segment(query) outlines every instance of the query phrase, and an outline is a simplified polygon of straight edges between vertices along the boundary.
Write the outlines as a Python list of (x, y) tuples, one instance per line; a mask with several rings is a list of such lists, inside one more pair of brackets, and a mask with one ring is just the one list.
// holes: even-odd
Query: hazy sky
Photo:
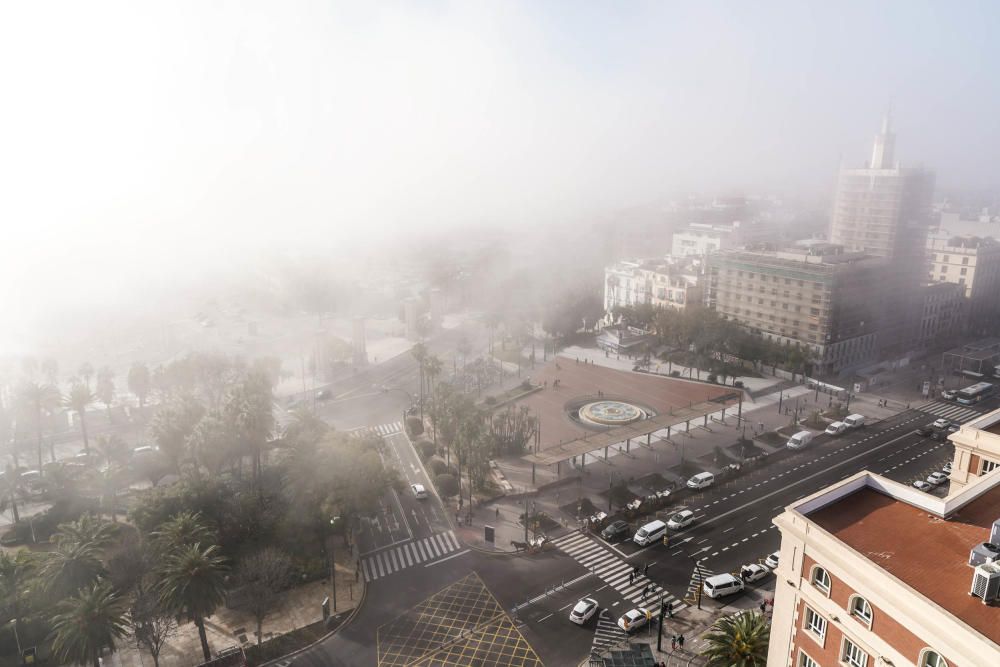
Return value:
[(237, 266), (263, 248), (337, 248), (348, 237), (383, 243), (402, 230), (460, 225), (532, 225), (644, 202), (683, 190), (743, 189), (824, 195), (832, 189), (838, 162), (862, 163), (890, 99), (895, 112), (898, 158), (935, 168), (940, 184), (996, 188), (1000, 150), (999, 3), (960, 2), (705, 2), (354, 2), (7, 2), (0, 5), (0, 219), (0, 345), (22, 344), (37, 316), (72, 303), (108, 302), (197, 273), (208, 261)]

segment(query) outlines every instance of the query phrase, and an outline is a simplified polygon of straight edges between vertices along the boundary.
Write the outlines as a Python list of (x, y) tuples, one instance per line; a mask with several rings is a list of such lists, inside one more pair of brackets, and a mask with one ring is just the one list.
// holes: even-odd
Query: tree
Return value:
[(186, 615), (197, 626), (205, 661), (212, 659), (204, 622), (225, 600), (224, 577), (226, 570), (226, 560), (218, 555), (219, 547), (215, 545), (203, 548), (198, 544), (180, 547), (166, 558), (160, 574), (159, 595), (164, 607), (173, 613)]
[(5, 619), (11, 618), (16, 623), (20, 623), (27, 613), (27, 585), (33, 573), (33, 562), (27, 551), (8, 552), (0, 550), (0, 618)]
[(95, 392), (97, 397), (106, 407), (109, 424), (113, 422), (112, 418), (111, 407), (114, 401), (115, 395), (114, 373), (109, 367), (105, 366), (98, 371)]
[[(43, 421), (43, 412), (51, 410), (58, 406), (60, 398), (59, 393), (55, 386), (34, 381), (27, 381), (20, 386), (18, 393), (18, 398), (33, 417), (37, 436), (37, 450), (38, 470), (42, 471)], [(50, 452), (53, 462), (55, 458), (54, 449), (50, 448)]]
[(127, 634), (125, 603), (114, 592), (108, 582), (96, 582), (57, 604), (59, 612), (53, 619), (53, 651), (60, 661), (100, 667), (100, 657), (104, 650), (115, 651), (115, 642)]
[(164, 607), (159, 597), (148, 591), (140, 591), (133, 599), (129, 616), (132, 631), (138, 643), (145, 647), (153, 659), (154, 667), (159, 667), (159, 657), (166, 642), (177, 634), (178, 627), (175, 617), (168, 609)]
[(509, 407), (493, 415), (490, 421), (491, 454), (495, 456), (520, 455), (528, 448), (537, 431), (538, 425), (537, 419), (531, 415), (528, 406)]
[(411, 354), (418, 363), (419, 379), (419, 403), (422, 415), (424, 399), (426, 361), (429, 354), (427, 347), (422, 343), (418, 341), (410, 350)]
[(79, 368), (77, 373), (87, 387), (89, 388), (90, 379), (94, 374), (94, 368), (92, 364), (88, 362), (83, 362)]
[(75, 383), (71, 388), (63, 402), (64, 406), (76, 412), (80, 421), (81, 430), (84, 441), (85, 452), (89, 454), (89, 440), (86, 425), (86, 409), (93, 403), (95, 399), (94, 395), (87, 384)]
[(227, 422), (225, 416), (218, 410), (212, 409), (195, 426), (188, 440), (188, 449), (200, 468), (205, 468), (210, 475), (218, 475), (226, 461), (230, 460), (236, 453), (236, 445), (233, 430)]
[(256, 373), (250, 373), (232, 388), (223, 407), (223, 413), (228, 423), (232, 425), (238, 442), (245, 446), (253, 458), (254, 480), (258, 480), (262, 471), (261, 452), (274, 431), (273, 400), (270, 384), (266, 376)]
[(188, 454), (187, 444), (197, 425), (204, 415), (204, 407), (190, 395), (184, 395), (171, 401), (159, 410), (153, 418), (150, 428), (151, 433), (161, 453), (168, 461), (173, 471), (179, 472), (182, 462)]
[(237, 570), (235, 578), (236, 584), (242, 591), (246, 606), (253, 616), (257, 624), (257, 645), (262, 643), (262, 628), (264, 620), (273, 610), (282, 593), (290, 584), (292, 576), (291, 560), (284, 552), (273, 548), (265, 548), (244, 559)]
[(82, 543), (69, 540), (58, 540), (54, 550), (45, 553), (41, 560), (38, 570), (38, 579), (44, 590), (52, 600), (61, 600), (73, 595), (82, 588), (93, 585), (106, 573), (100, 558), (101, 550), (98, 545), (91, 543)]
[(713, 625), (711, 630), (705, 637), (707, 647), (701, 652), (708, 660), (708, 665), (712, 667), (760, 667), (766, 664), (770, 630), (764, 615), (753, 612), (744, 612), (739, 614), (721, 617)]
[(201, 544), (211, 544), (216, 541), (216, 537), (206, 524), (201, 514), (188, 511), (182, 511), (161, 524), (152, 535), (155, 545), (161, 554), (165, 554), (176, 549)]
[(144, 363), (136, 363), (130, 368), (127, 379), (128, 390), (138, 398), (139, 402), (140, 412), (144, 409), (146, 398), (148, 397), (151, 387), (151, 377), (149, 369)]
[(0, 512), (6, 512), (9, 506), (11, 510), (14, 525), (20, 522), (18, 503), (18, 499), (23, 496), (24, 489), (21, 483), (21, 479), (14, 465), (8, 463), (2, 476), (0, 476)]
[(114, 541), (115, 528), (111, 524), (88, 512), (84, 514), (77, 520), (60, 524), (54, 537), (56, 543), (75, 544), (85, 544), (92, 545), (102, 551)]
[(96, 438), (95, 445), (96, 450), (105, 460), (110, 469), (113, 464), (123, 468), (128, 461), (130, 450), (126, 442), (117, 435), (112, 434), (110, 435), (100, 435)]

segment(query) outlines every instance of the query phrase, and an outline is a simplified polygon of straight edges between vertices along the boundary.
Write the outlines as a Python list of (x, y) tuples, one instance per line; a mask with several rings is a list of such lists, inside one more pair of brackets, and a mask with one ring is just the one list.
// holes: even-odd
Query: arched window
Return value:
[(831, 587), (831, 578), (827, 571), (821, 567), (817, 566), (813, 568), (811, 580), (813, 585), (826, 594), (829, 595)]
[(925, 649), (922, 653), (920, 662), (919, 663), (920, 667), (948, 667), (946, 661), (937, 653), (929, 649)]
[(851, 615), (867, 625), (871, 625), (873, 616), (870, 604), (863, 598), (859, 596), (855, 596), (851, 599), (850, 608)]

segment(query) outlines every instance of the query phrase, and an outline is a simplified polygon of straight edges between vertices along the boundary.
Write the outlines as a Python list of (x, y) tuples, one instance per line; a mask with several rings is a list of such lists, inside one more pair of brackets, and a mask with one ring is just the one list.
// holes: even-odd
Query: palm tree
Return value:
[(92, 365), (88, 362), (84, 362), (78, 369), (77, 373), (82, 379), (84, 384), (89, 388), (90, 379), (94, 374), (94, 369)]
[(166, 558), (160, 576), (159, 593), (164, 606), (175, 613), (182, 613), (195, 623), (198, 630), (205, 661), (210, 660), (211, 656), (205, 628), (205, 620), (224, 602), (225, 594), (224, 583), (225, 559), (218, 555), (219, 547), (215, 545), (202, 549), (199, 543), (180, 547)]
[(153, 418), (150, 428), (153, 437), (160, 451), (170, 463), (173, 472), (179, 472), (181, 464), (187, 456), (187, 443), (204, 414), (204, 408), (197, 400), (190, 396), (186, 395), (171, 401), (157, 412)]
[(6, 469), (0, 477), (0, 512), (5, 512), (9, 506), (11, 510), (14, 525), (19, 523), (20, 519), (18, 505), (18, 498), (23, 495), (23, 488), (21, 484), (21, 479), (15, 466), (11, 464), (7, 464)]
[(45, 553), (41, 560), (38, 570), (38, 578), (45, 592), (54, 600), (64, 599), (74, 594), (82, 588), (93, 585), (106, 572), (100, 559), (101, 549), (97, 544), (76, 542), (72, 540), (62, 540), (57, 542), (55, 549)]
[(87, 384), (81, 383), (76, 383), (72, 387), (63, 402), (64, 406), (76, 412), (80, 421), (80, 425), (84, 443), (85, 452), (89, 455), (89, 440), (86, 425), (86, 410), (95, 400), (95, 396)]
[(111, 407), (114, 401), (115, 393), (114, 373), (109, 367), (105, 366), (98, 371), (95, 389), (96, 396), (106, 407), (109, 424), (113, 422), (112, 418)]
[(76, 544), (87, 544), (92, 545), (101, 550), (111, 545), (114, 540), (115, 528), (109, 523), (90, 513), (86, 513), (75, 521), (63, 523), (58, 526), (54, 538), (57, 543)]
[[(27, 381), (20, 386), (18, 393), (19, 398), (24, 406), (31, 412), (35, 422), (37, 437), (37, 448), (38, 470), (42, 471), (43, 420), (42, 416), (43, 412), (53, 409), (59, 404), (59, 393), (55, 386), (35, 381)], [(55, 459), (54, 448), (50, 452), (53, 462)]]
[(26, 613), (25, 597), (28, 592), (25, 587), (32, 573), (33, 563), (27, 551), (10, 552), (0, 551), (0, 614), (4, 618), (12, 618), (15, 623), (20, 623)]
[(113, 465), (124, 466), (127, 461), (129, 452), (129, 448), (127, 444), (123, 439), (116, 435), (99, 435), (96, 440), (95, 446), (98, 452), (105, 460), (109, 469)]
[(151, 378), (149, 369), (147, 365), (143, 363), (136, 363), (130, 369), (127, 378), (127, 384), (130, 392), (136, 395), (139, 401), (140, 412), (144, 411), (145, 401), (149, 394), (151, 387)]
[(53, 651), (60, 661), (100, 667), (100, 657), (105, 649), (115, 652), (115, 641), (127, 635), (126, 604), (113, 591), (109, 582), (100, 581), (80, 590), (75, 596), (58, 603), (59, 612), (53, 619)]
[(154, 542), (160, 551), (165, 554), (181, 547), (186, 547), (198, 544), (206, 544), (215, 542), (215, 536), (207, 526), (199, 513), (184, 511), (173, 516), (161, 524), (152, 535)]
[(763, 614), (750, 611), (723, 617), (714, 623), (710, 632), (704, 636), (708, 646), (701, 652), (708, 660), (709, 667), (761, 667), (767, 663), (767, 657), (770, 629)]

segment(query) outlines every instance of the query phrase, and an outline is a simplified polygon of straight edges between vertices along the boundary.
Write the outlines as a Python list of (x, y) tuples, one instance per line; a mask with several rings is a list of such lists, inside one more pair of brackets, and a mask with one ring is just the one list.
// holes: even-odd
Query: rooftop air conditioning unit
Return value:
[(993, 522), (989, 541), (996, 545), (1000, 545), (1000, 519), (998, 519)]
[(1000, 558), (1000, 546), (989, 542), (985, 542), (977, 545), (971, 549), (969, 560), (969, 565), (975, 567), (983, 564), (997, 562)]
[(981, 598), (985, 604), (995, 601), (1000, 595), (1000, 565), (993, 563), (987, 563), (976, 567), (974, 573), (970, 595)]

